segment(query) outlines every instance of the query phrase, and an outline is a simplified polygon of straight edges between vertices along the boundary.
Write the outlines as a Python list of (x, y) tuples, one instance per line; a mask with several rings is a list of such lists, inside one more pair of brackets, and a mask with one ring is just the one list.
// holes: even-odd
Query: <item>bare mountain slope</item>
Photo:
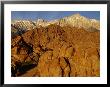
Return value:
[(83, 28), (73, 27), (69, 26), (71, 25), (66, 26), (62, 26), (55, 24), (51, 24), (45, 27), (41, 27), (33, 29), (28, 30), (24, 33), (20, 35), (18, 35), (14, 38), (12, 39), (11, 46), (12, 54), (11, 52), (12, 72), (12, 76), (21, 76), (25, 77), (29, 76), (31, 77), (35, 76), (40, 77), (70, 77), (76, 76), (74, 77), (85, 76), (100, 76), (100, 48), (99, 50), (100, 44), (100, 33), (99, 31), (95, 32), (96, 31), (92, 32), (86, 31), (87, 30)]

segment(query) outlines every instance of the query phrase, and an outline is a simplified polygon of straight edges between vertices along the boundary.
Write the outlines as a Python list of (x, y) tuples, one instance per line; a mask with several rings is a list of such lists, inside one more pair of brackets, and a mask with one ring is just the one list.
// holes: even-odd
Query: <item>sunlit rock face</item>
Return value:
[(58, 20), (46, 21), (42, 19), (39, 19), (36, 21), (23, 20), (19, 21), (17, 20), (12, 22), (12, 27), (11, 25), (13, 36), (11, 40), (11, 60), (12, 76), (29, 77), (93, 77), (100, 76), (100, 22), (94, 19), (89, 19), (78, 14), (75, 15), (69, 16)]

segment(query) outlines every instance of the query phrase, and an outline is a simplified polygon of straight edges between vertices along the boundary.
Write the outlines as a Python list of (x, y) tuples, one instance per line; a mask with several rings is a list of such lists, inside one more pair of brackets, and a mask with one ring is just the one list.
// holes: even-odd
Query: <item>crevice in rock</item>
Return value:
[(60, 58), (58, 58), (60, 68), (62, 68), (61, 69), (62, 74), (61, 72), (62, 76), (61, 74), (62, 78), (64, 75), (64, 70), (61, 66), (60, 63)]
[(71, 66), (69, 61), (68, 58), (64, 58), (66, 62), (70, 69), (69, 73), (68, 74), (69, 78), (70, 76), (71, 70)]
[(100, 52), (97, 48), (97, 52), (99, 60), (100, 60)]
[[(21, 41), (19, 42), (19, 46), (22, 47), (29, 49), (28, 50), (28, 54), (32, 53), (33, 51), (33, 45), (31, 45), (31, 46), (26, 43), (23, 39), (23, 37), (21, 37)], [(19, 48), (18, 51), (19, 53)]]

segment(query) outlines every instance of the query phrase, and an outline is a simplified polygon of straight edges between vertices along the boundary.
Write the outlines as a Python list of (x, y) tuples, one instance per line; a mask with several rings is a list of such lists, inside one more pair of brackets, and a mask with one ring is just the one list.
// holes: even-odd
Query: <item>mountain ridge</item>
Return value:
[(90, 19), (86, 17), (82, 16), (79, 14), (74, 14), (74, 15), (63, 17), (65, 18), (57, 19), (49, 21), (42, 19), (37, 19), (36, 21), (26, 20), (12, 20), (12, 21), (11, 25), (14, 26), (18, 26), (20, 28), (27, 29), (28, 30), (33, 29), (37, 27), (41, 27), (40, 26), (44, 27), (48, 26), (52, 24), (56, 24), (62, 26), (62, 27), (67, 26), (68, 26), (68, 25), (72, 27), (83, 28), (88, 31), (92, 32), (92, 28), (94, 32), (94, 30), (100, 30), (100, 22), (98, 20), (94, 19)]

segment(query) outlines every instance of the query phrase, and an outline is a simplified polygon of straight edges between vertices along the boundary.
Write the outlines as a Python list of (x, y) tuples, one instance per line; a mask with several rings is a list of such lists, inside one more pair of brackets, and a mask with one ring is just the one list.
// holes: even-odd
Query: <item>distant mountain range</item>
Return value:
[(61, 19), (59, 19), (48, 21), (41, 19), (37, 19), (36, 21), (26, 20), (12, 20), (11, 27), (12, 25), (12, 31), (16, 32), (16, 31), (20, 30), (18, 31), (26, 31), (31, 29), (35, 29), (37, 27), (44, 27), (48, 26), (52, 24), (60, 25), (61, 27), (68, 26), (73, 27), (86, 29), (84, 30), (92, 32), (99, 30), (100, 30), (100, 21), (95, 19), (90, 19), (80, 15), (81, 14), (73, 14), (75, 15), (68, 16)]

